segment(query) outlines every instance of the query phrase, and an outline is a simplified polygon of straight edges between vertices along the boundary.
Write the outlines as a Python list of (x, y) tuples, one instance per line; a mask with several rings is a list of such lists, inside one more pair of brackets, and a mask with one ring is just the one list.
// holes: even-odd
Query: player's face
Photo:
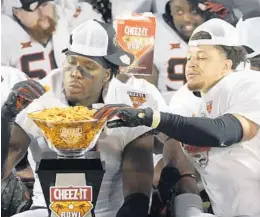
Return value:
[(192, 33), (196, 27), (202, 24), (205, 20), (204, 18), (200, 16), (196, 8), (192, 7), (187, 0), (172, 0), (171, 3), (171, 15), (173, 18), (173, 22), (177, 30), (182, 37), (186, 40), (187, 40), (191, 37)]
[(35, 10), (33, 11), (26, 11), (22, 9), (14, 9), (14, 13), (24, 26), (28, 29), (29, 33), (35, 40), (40, 41), (40, 43), (43, 38), (49, 38), (55, 30), (56, 26), (56, 12), (54, 4), (51, 2), (46, 2), (42, 4)]
[(72, 102), (87, 106), (94, 104), (92, 103), (97, 103), (100, 97), (102, 90), (103, 86), (106, 84), (109, 79), (110, 75), (110, 69), (104, 69), (101, 65), (94, 61), (86, 57), (74, 55), (67, 56), (64, 68), (64, 86), (67, 99)]
[(232, 61), (227, 59), (224, 53), (219, 51), (218, 49), (211, 45), (202, 45), (198, 46), (193, 46), (189, 47), (187, 58), (187, 62), (185, 72), (187, 81), (188, 89), (193, 90), (200, 91), (206, 93), (209, 89), (229, 72), (233, 70), (231, 70), (232, 65)]
[(26, 11), (22, 9), (14, 9), (14, 12), (15, 14), (25, 27), (29, 28), (30, 29), (34, 28), (37, 25), (43, 29), (48, 29), (50, 25), (50, 20), (54, 20), (56, 16), (55, 13), (54, 4), (51, 2), (46, 2), (42, 4), (39, 7), (33, 11)]

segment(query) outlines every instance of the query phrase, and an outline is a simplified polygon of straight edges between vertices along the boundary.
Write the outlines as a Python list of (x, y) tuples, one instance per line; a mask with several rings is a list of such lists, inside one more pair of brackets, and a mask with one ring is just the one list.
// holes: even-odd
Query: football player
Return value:
[[(191, 91), (200, 91), (202, 95), (202, 102), (197, 117), (188, 117), (167, 113), (159, 112), (149, 108), (143, 109), (136, 109), (122, 105), (107, 105), (96, 113), (94, 117), (99, 118), (108, 115), (108, 118), (116, 115), (119, 119), (108, 122), (108, 128), (121, 127), (150, 126), (179, 141), (183, 144), (183, 150), (201, 176), (203, 185), (210, 199), (214, 214), (219, 217), (251, 216), (256, 217), (260, 215), (259, 198), (260, 190), (259, 186), (260, 178), (260, 133), (259, 129), (260, 123), (260, 74), (253, 71), (238, 71), (234, 73), (238, 65), (246, 60), (246, 53), (240, 42), (239, 35), (234, 27), (221, 19), (211, 19), (195, 29), (189, 41), (186, 69), (187, 85)], [(202, 211), (202, 201), (196, 194), (179, 194), (174, 201), (175, 215), (179, 217), (188, 216), (200, 217), (205, 216)], [(174, 151), (167, 154), (174, 155)]]
[[(43, 85), (49, 85), (51, 90), (35, 101), (17, 117), (16, 122), (23, 130), (23, 136), (30, 135), (31, 138), (39, 137), (39, 129), (32, 121), (27, 118), (27, 112), (50, 107), (61, 106), (70, 106), (77, 105), (90, 106), (94, 108), (103, 103), (126, 103), (137, 107), (144, 106), (151, 106), (158, 109), (164, 108), (166, 105), (163, 98), (157, 88), (146, 81), (132, 77), (125, 83), (121, 82), (114, 77), (117, 71), (119, 66), (127, 66), (131, 64), (133, 60), (133, 56), (114, 43), (115, 31), (111, 25), (99, 22), (94, 20), (90, 20), (79, 25), (72, 33), (70, 43), (66, 55), (66, 60), (63, 67), (54, 71), (39, 82)], [(97, 147), (101, 154), (101, 160), (105, 162), (105, 169), (106, 169), (95, 209), (95, 216), (100, 217), (140, 217), (147, 216), (153, 176), (153, 161), (152, 157), (153, 143), (153, 137), (151, 128), (143, 127), (136, 129), (127, 128), (123, 129), (109, 130), (107, 134), (104, 133), (104, 139), (99, 139)], [(36, 175), (32, 210), (15, 215), (18, 217), (27, 216), (47, 217), (48, 213), (39, 181)], [(47, 145), (45, 142), (39, 145), (46, 147)], [(9, 143), (13, 142), (13, 134)], [(35, 153), (32, 154), (35, 160)], [(38, 142), (43, 141), (38, 138)], [(35, 165), (35, 161), (30, 163)]]
[[(1, 40), (2, 44), (1, 51), (1, 61), (2, 65), (12, 66), (24, 72), (29, 77), (32, 79), (43, 79), (51, 70), (61, 66), (64, 61), (65, 56), (60, 52), (67, 46), (67, 42), (69, 38), (69, 32), (76, 26), (85, 20), (96, 18), (96, 19), (101, 20), (101, 15), (95, 11), (89, 3), (81, 3), (76, 6), (76, 1), (62, 1), (62, 3), (56, 4), (51, 0), (17, 0), (9, 1), (3, 1), (3, 12), (10, 17), (2, 15), (2, 25)], [(29, 184), (33, 179), (29, 165), (25, 155), (25, 158), (17, 165), (18, 175)]]
[[(5, 176), (3, 172), (7, 168), (11, 166), (13, 169), (12, 159), (16, 158), (19, 159), (23, 156), (24, 152), (17, 155), (19, 148), (25, 144), (19, 144), (20, 146), (9, 145), (10, 136), (13, 123), (17, 114), (23, 109), (33, 100), (37, 98), (44, 93), (43, 87), (36, 82), (28, 79), (28, 77), (22, 72), (14, 68), (3, 66), (1, 66), (1, 83), (3, 90), (1, 93), (1, 122), (2, 126), (1, 131), (1, 172), (2, 170), (1, 179), (2, 183), (1, 184), (1, 214), (4, 216), (9, 216), (29, 209), (31, 204), (31, 199), (29, 190), (24, 184), (16, 175), (15, 173), (11, 173)], [(27, 146), (25, 146), (24, 149), (26, 151)], [(9, 156), (7, 161), (8, 152), (9, 152)]]
[(157, 21), (156, 30), (155, 50), (154, 59), (154, 63), (158, 70), (159, 76), (159, 80), (158, 87), (165, 97), (167, 102), (169, 102), (172, 96), (173, 91), (178, 90), (185, 82), (184, 70), (186, 61), (187, 48), (187, 43), (194, 29), (203, 22), (214, 17), (218, 17), (227, 20), (232, 23), (236, 23), (237, 19), (232, 11), (225, 7), (225, 6), (214, 1), (202, 0), (171, 0), (166, 5), (164, 14), (156, 14)]
[(96, 12), (89, 3), (81, 3), (78, 7), (76, 6), (71, 7), (66, 10), (59, 4), (55, 4), (52, 0), (12, 0), (14, 1), (4, 0), (3, 3), (3, 13), (12, 18), (7, 21), (7, 19), (2, 20), (2, 24), (1, 43), (2, 41), (1, 59), (2, 65), (12, 66), (26, 73), (30, 78), (37, 79), (43, 79), (51, 70), (61, 66), (65, 57), (61, 52), (66, 46), (69, 36), (69, 32), (77, 25), (84, 20), (93, 19), (102, 20), (101, 15)]
[(237, 29), (241, 38), (242, 42), (246, 49), (248, 54), (247, 56), (250, 62), (250, 66), (252, 70), (260, 71), (260, 45), (258, 41), (258, 40), (260, 36), (260, 32), (259, 28), (256, 27), (259, 26), (260, 20), (260, 12), (258, 11), (251, 11), (247, 13), (242, 16), (236, 26)]

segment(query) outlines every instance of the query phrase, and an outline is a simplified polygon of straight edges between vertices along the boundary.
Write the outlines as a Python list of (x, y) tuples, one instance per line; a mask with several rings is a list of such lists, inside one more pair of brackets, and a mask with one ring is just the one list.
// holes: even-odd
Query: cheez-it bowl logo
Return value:
[(64, 141), (68, 143), (69, 144), (73, 144), (77, 143), (82, 136), (82, 131), (83, 131), (81, 127), (78, 127), (74, 128), (61, 128), (60, 135), (60, 136), (63, 140)]
[(143, 105), (147, 100), (147, 94), (135, 92), (129, 91), (127, 92), (132, 102), (134, 108), (137, 108)]
[(52, 212), (56, 214), (57, 217), (86, 217), (93, 208), (92, 201), (92, 187), (90, 186), (78, 187), (74, 187), (70, 186), (72, 187), (50, 187), (50, 207), (49, 207)]

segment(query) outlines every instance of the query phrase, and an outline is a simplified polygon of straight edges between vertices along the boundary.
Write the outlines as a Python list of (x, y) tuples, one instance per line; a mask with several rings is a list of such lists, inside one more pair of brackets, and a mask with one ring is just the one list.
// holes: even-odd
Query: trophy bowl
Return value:
[[(85, 152), (93, 149), (106, 123), (106, 119), (97, 120), (91, 117), (95, 111), (93, 110), (88, 110), (87, 108), (80, 106), (74, 106), (76, 107), (43, 109), (43, 110), (30, 113), (28, 115), (33, 121), (40, 129), (50, 149), (56, 152), (59, 158), (84, 158)], [(74, 112), (74, 118), (72, 113)]]

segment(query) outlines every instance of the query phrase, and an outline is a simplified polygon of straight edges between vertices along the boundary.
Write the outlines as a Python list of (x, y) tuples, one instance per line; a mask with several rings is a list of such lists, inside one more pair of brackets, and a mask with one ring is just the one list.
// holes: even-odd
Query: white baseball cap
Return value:
[(238, 32), (240, 37), (241, 43), (246, 48), (248, 53), (247, 57), (250, 58), (254, 57), (260, 54), (260, 11), (252, 11), (248, 13), (241, 17), (236, 26)]
[(82, 23), (75, 28), (72, 32), (70, 38), (70, 42), (67, 51), (66, 55), (74, 54), (89, 57), (103, 57), (110, 62), (118, 66), (129, 66), (133, 63), (134, 59), (133, 55), (123, 50), (117, 42), (116, 33), (114, 28), (112, 24), (105, 23), (95, 20), (89, 20)]
[(202, 31), (205, 32), (209, 33), (211, 37), (211, 39), (207, 39), (189, 40), (188, 46), (208, 45), (215, 45), (236, 46), (241, 46), (238, 33), (235, 27), (223, 20), (217, 18), (213, 18), (205, 22), (196, 28), (193, 32), (191, 38), (195, 34)]

